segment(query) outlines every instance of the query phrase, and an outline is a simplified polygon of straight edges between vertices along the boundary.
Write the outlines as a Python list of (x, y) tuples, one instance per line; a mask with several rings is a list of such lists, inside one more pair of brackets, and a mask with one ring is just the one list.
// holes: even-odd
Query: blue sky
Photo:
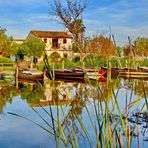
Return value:
[[(138, 37), (148, 37), (148, 0), (89, 0), (89, 3), (83, 14), (84, 24), (86, 27), (86, 35), (89, 36), (98, 34), (102, 34), (108, 36), (109, 36), (109, 28), (111, 28), (112, 35), (114, 34), (117, 44), (122, 46), (128, 43), (128, 35), (134, 40)], [(0, 26), (7, 29), (7, 34), (12, 36), (17, 39), (25, 39), (28, 34), (30, 30), (60, 30), (62, 31), (66, 29), (61, 25), (55, 22), (51, 21), (50, 17), (55, 17), (49, 15), (49, 3), (53, 0), (0, 0), (0, 15), (1, 13), (0, 22)]]

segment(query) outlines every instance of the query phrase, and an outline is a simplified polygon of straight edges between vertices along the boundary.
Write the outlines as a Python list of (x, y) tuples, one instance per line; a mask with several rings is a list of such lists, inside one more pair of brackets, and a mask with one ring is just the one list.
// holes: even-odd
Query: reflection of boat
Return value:
[(73, 79), (84, 79), (84, 72), (83, 71), (73, 70), (66, 70), (56, 69), (53, 71), (54, 70), (48, 71), (46, 71), (47, 76), (50, 77), (50, 75), (54, 76), (56, 78)]
[(39, 81), (43, 81), (43, 72), (41, 71), (31, 71), (25, 70), (27, 71), (23, 70), (25, 71), (19, 71), (18, 76), (19, 79), (23, 79), (32, 80)]
[(71, 101), (67, 100), (55, 100), (57, 101), (53, 100), (48, 101), (44, 100), (42, 100), (38, 103), (31, 104), (32, 107), (38, 107), (45, 106), (43, 107), (48, 106), (60, 106), (67, 105), (71, 103)]
[(67, 82), (73, 83), (77, 82), (78, 83), (84, 83), (86, 81), (83, 79), (78, 79), (68, 78), (68, 79), (64, 77), (65, 78), (59, 77), (58, 77), (54, 80), (58, 81), (62, 81), (65, 82), (69, 83)]

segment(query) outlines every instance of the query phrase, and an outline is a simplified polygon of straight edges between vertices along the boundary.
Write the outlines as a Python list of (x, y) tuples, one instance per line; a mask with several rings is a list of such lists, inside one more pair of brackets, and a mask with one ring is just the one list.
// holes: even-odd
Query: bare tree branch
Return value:
[(58, 18), (58, 22), (64, 25), (72, 34), (76, 42), (77, 40), (78, 42), (78, 36), (80, 36), (79, 34), (83, 33), (85, 30), (85, 26), (83, 24), (82, 18), (80, 18), (84, 10), (87, 6), (88, 2), (88, 0), (67, 0), (64, 2), (63, 2), (60, 0), (54, 0), (54, 4), (50, 6), (50, 13), (51, 11), (53, 16), (54, 15)]

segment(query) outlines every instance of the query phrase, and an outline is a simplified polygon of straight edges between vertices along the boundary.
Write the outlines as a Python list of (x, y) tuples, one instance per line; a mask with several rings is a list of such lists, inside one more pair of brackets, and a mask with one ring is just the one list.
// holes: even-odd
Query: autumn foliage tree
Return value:
[(134, 53), (133, 55), (133, 49), (132, 51), (133, 46), (132, 48), (129, 44), (123, 47), (123, 55), (126, 57), (133, 57)]
[(89, 45), (90, 49), (90, 52), (93, 53), (98, 54), (100, 56), (106, 57), (116, 55), (116, 48), (113, 43), (110, 39), (101, 35), (99, 36), (94, 36), (92, 40), (91, 40)]
[(144, 56), (148, 56), (148, 38), (143, 38), (145, 37), (141, 38), (138, 38), (135, 42), (135, 50), (137, 55)]

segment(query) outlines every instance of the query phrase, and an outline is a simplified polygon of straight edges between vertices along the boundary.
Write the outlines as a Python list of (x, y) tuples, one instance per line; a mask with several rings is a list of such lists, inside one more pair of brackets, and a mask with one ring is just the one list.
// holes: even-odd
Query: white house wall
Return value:
[[(65, 44), (63, 44), (63, 38), (59, 38), (58, 41), (59, 48), (55, 49), (52, 48), (52, 38), (47, 38), (46, 49), (45, 49), (48, 56), (52, 53), (54, 52), (58, 52), (62, 58), (63, 56), (64, 58), (64, 54), (67, 54), (67, 57), (70, 58), (72, 57), (72, 39), (70, 38), (65, 38), (67, 39), (67, 43)], [(42, 41), (44, 41), (44, 38), (42, 38)]]

